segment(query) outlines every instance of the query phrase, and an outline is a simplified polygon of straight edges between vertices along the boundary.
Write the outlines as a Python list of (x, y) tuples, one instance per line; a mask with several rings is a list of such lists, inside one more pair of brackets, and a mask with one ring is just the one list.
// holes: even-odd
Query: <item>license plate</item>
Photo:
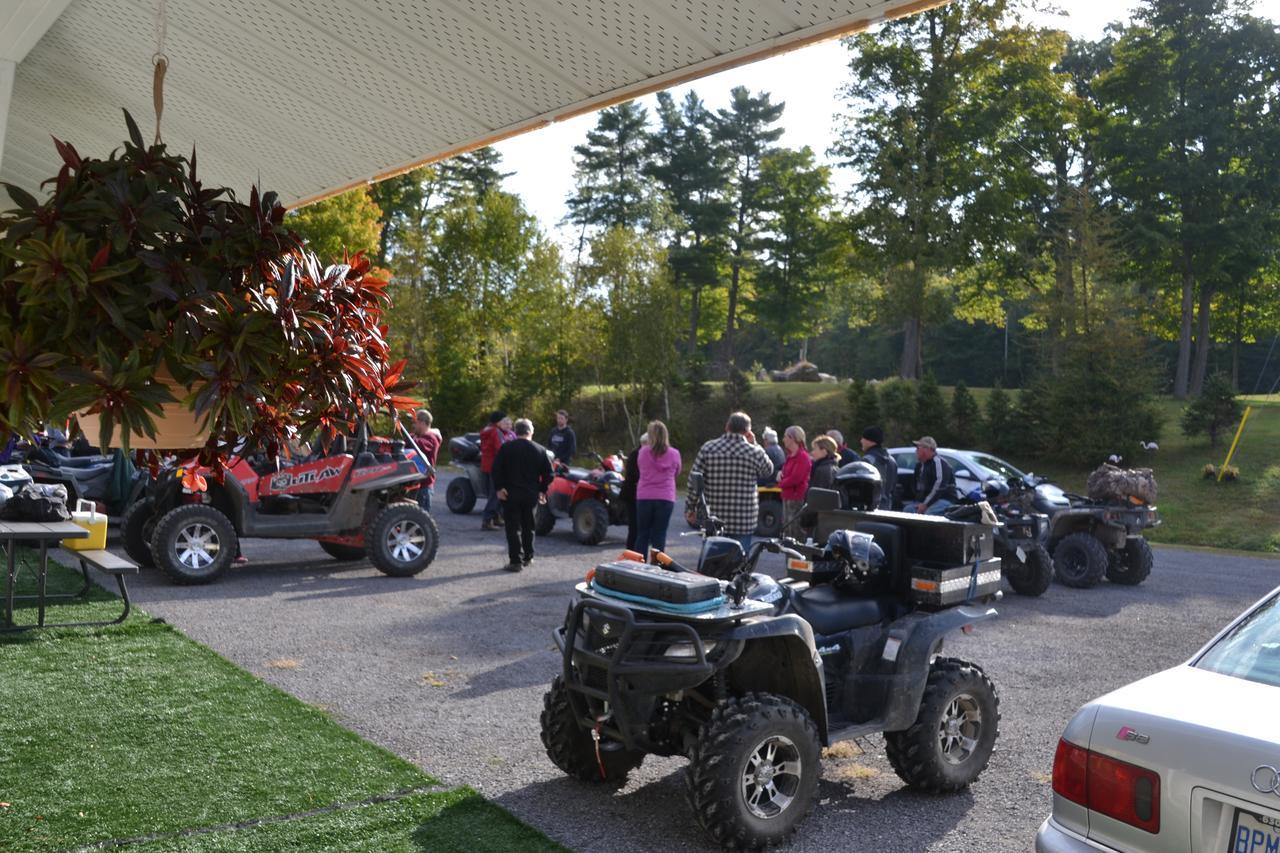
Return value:
[(1280, 853), (1280, 820), (1238, 809), (1236, 815), (1226, 853)]

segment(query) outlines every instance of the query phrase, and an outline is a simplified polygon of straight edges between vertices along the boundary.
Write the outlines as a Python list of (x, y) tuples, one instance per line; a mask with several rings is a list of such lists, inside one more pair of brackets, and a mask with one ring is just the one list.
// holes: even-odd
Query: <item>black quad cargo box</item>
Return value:
[(479, 435), (475, 433), (471, 433), (453, 438), (449, 440), (449, 449), (452, 459), (456, 462), (478, 461), (480, 457)]
[(955, 566), (964, 564), (971, 568), (975, 561), (991, 559), (994, 552), (993, 529), (980, 523), (956, 521), (937, 516), (885, 511), (869, 512), (835, 510), (818, 513), (818, 542), (825, 541), (831, 532), (838, 529), (857, 529), (859, 522), (878, 522), (892, 524), (902, 529), (905, 552), (900, 558), (907, 563), (927, 563)]
[(600, 564), (595, 571), (595, 581), (609, 590), (672, 604), (690, 604), (713, 600), (721, 594), (720, 582), (713, 578), (695, 573), (674, 572), (655, 566), (633, 561), (625, 560)]

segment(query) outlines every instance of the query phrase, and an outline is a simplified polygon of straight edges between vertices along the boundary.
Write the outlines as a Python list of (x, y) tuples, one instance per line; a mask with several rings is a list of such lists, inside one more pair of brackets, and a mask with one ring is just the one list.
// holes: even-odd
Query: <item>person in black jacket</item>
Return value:
[(516, 572), (529, 565), (533, 558), (534, 524), (533, 516), (535, 507), (546, 500), (546, 492), (554, 477), (546, 450), (532, 440), (533, 426), (528, 419), (518, 419), (514, 425), (516, 439), (502, 445), (495, 457), (491, 474), (498, 499), (502, 501), (509, 558), (506, 570)]
[(925, 436), (915, 442), (917, 460), (914, 497), (913, 502), (907, 505), (906, 509), (923, 514), (939, 515), (958, 500), (953, 469), (943, 458), (937, 455), (937, 443), (932, 436)]
[(620, 492), (621, 497), (625, 504), (627, 512), (627, 523), (628, 529), (625, 549), (633, 551), (638, 528), (637, 501), (637, 490), (639, 479), (638, 459), (641, 448), (649, 443), (649, 437), (646, 433), (641, 436), (638, 444), (627, 456), (624, 463), (624, 477)]
[(863, 460), (874, 466), (881, 475), (882, 491), (878, 509), (892, 510), (895, 488), (898, 482), (898, 473), (897, 464), (883, 446), (884, 437), (882, 429), (878, 426), (870, 426), (863, 431), (860, 441), (863, 452)]
[(548, 446), (558, 460), (567, 465), (572, 465), (573, 459), (576, 454), (576, 433), (569, 424), (569, 413), (563, 409), (556, 412), (556, 426), (550, 431), (548, 439)]

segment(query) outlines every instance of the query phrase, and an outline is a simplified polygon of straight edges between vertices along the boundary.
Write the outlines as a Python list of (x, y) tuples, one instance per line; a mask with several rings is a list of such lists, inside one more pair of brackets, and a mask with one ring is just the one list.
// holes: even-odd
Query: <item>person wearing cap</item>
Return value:
[(830, 429), (824, 434), (833, 440), (836, 445), (837, 450), (836, 455), (836, 464), (838, 468), (858, 460), (858, 456), (847, 444), (841, 431), (837, 429)]
[(883, 445), (884, 437), (883, 430), (878, 426), (870, 426), (863, 430), (860, 440), (863, 453), (863, 460), (874, 466), (881, 475), (882, 487), (880, 502), (876, 509), (891, 510), (893, 506), (894, 490), (898, 482), (897, 465)]
[(917, 464), (915, 474), (915, 488), (913, 501), (904, 508), (920, 514), (940, 515), (958, 499), (953, 468), (937, 452), (937, 441), (931, 436), (925, 436), (913, 442), (916, 448)]
[(761, 442), (766, 454), (773, 465), (774, 469), (772, 473), (758, 480), (758, 486), (776, 487), (778, 477), (785, 463), (786, 453), (779, 443), (778, 433), (772, 428), (767, 426), (761, 432)]
[(483, 509), (481, 530), (495, 530), (498, 526), (499, 499), (493, 486), (491, 473), (495, 458), (504, 441), (504, 431), (502, 425), (507, 419), (507, 414), (499, 409), (490, 414), (487, 425), (480, 433), (481, 467), (482, 480), (489, 496)]

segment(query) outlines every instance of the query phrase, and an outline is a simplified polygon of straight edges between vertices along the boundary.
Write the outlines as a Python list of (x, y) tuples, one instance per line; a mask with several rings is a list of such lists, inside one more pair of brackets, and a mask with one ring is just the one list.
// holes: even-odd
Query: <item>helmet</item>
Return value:
[(846, 509), (873, 511), (879, 505), (883, 489), (883, 485), (880, 473), (873, 465), (864, 461), (854, 461), (840, 468), (836, 473), (834, 479), (836, 489), (841, 493)]
[(853, 566), (858, 573), (864, 576), (879, 574), (885, 565), (885, 554), (880, 545), (875, 542), (871, 534), (844, 529), (834, 531), (828, 536), (827, 548), (834, 557), (846, 561)]
[(986, 481), (982, 489), (983, 495), (989, 502), (1002, 502), (1008, 498), (1010, 494), (1010, 487), (1008, 483), (1001, 479), (993, 478)]
[(729, 580), (746, 557), (741, 543), (736, 540), (726, 537), (711, 536), (705, 540), (698, 568), (699, 573), (722, 580)]

